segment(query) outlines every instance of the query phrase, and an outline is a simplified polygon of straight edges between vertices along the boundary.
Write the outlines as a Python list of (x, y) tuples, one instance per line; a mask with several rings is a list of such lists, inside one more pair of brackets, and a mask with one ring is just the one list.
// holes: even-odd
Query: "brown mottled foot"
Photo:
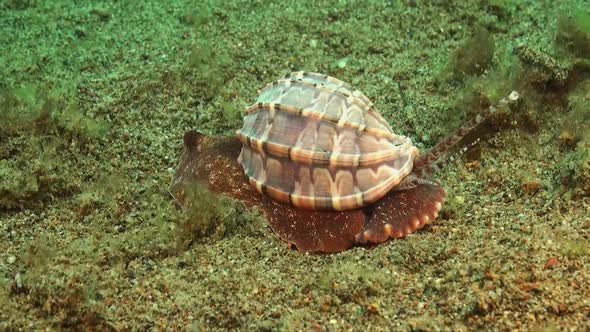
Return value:
[(346, 250), (355, 244), (355, 235), (363, 229), (365, 217), (361, 210), (341, 212), (326, 212), (297, 209), (274, 201), (261, 195), (249, 184), (241, 166), (237, 161), (242, 144), (234, 137), (216, 137), (202, 135), (194, 131), (188, 131), (184, 137), (184, 150), (169, 191), (182, 207), (190, 206), (187, 193), (199, 186), (205, 186), (213, 192), (225, 194), (238, 200), (250, 207), (256, 205), (260, 206), (265, 212), (272, 228), (282, 239), (303, 252), (323, 252), (328, 253)]
[(262, 198), (247, 181), (240, 165), (236, 161), (240, 152), (241, 144), (235, 137), (222, 137), (206, 136), (190, 130), (184, 136), (184, 151), (171, 184), (170, 191), (172, 195), (182, 207), (186, 207), (186, 192), (194, 189), (195, 186), (204, 185), (213, 192), (226, 194), (241, 201), (248, 206), (260, 204)]
[(352, 247), (355, 243), (355, 235), (359, 233), (363, 228), (365, 221), (365, 214), (360, 210), (338, 212), (318, 211), (299, 209), (283, 204), (265, 198), (263, 208), (268, 216), (269, 222), (274, 232), (283, 240), (293, 245), (301, 252), (317, 252), (330, 253), (342, 251)]
[(395, 190), (391, 192), (380, 201), (373, 205), (371, 210), (372, 214), (370, 219), (365, 226), (364, 230), (356, 235), (355, 242), (359, 244), (374, 243), (380, 243), (385, 241), (390, 238), (402, 238), (431, 223), (437, 216), (444, 203), (446, 195), (444, 188), (434, 182), (422, 181), (415, 186), (402, 190)]

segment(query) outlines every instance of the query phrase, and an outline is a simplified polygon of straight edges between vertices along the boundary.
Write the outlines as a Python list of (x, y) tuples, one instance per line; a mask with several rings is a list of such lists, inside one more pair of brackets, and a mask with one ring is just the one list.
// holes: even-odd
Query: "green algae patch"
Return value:
[(566, 152), (559, 164), (561, 169), (560, 176), (561, 181), (574, 197), (590, 196), (590, 87), (590, 80), (585, 80), (577, 85), (575, 89), (568, 95), (568, 112), (563, 122), (559, 136), (560, 141), (566, 148)]
[(236, 129), (241, 125), (242, 118), (245, 108), (245, 103), (234, 102), (225, 100), (222, 96), (217, 96), (206, 106), (198, 107), (196, 114), (196, 122), (201, 130), (208, 133), (230, 135), (234, 134)]
[(108, 132), (108, 126), (103, 122), (86, 116), (80, 109), (75, 85), (67, 85), (51, 90), (45, 90), (35, 85), (29, 84), (0, 93), (0, 136), (12, 136), (20, 134), (39, 135), (58, 135), (67, 139), (74, 139), (83, 143), (91, 140), (100, 138)]
[(194, 78), (194, 82), (205, 100), (210, 100), (214, 98), (223, 87), (226, 82), (228, 74), (232, 72), (230, 66), (231, 60), (226, 53), (226, 49), (214, 48), (212, 41), (205, 39), (201, 39), (196, 42), (192, 49), (188, 59), (188, 64)]
[(453, 51), (449, 57), (447, 67), (443, 73), (443, 77), (447, 77), (453, 79), (462, 79), (466, 77), (481, 75), (491, 66), (496, 49), (496, 44), (494, 36), (485, 28), (479, 27), (474, 32), (472, 36), (466, 40)]
[(176, 251), (181, 252), (186, 251), (194, 241), (199, 240), (204, 243), (240, 233), (245, 234), (255, 234), (258, 229), (262, 228), (262, 223), (266, 222), (256, 211), (246, 212), (244, 206), (236, 201), (222, 195), (218, 195), (212, 192), (204, 186), (198, 185), (185, 190), (186, 197), (184, 200), (187, 205), (184, 209), (184, 213), (178, 220), (176, 224)]
[(0, 208), (10, 209), (37, 204), (54, 196), (68, 196), (80, 189), (76, 167), (68, 160), (72, 158), (86, 159), (86, 147), (92, 143), (103, 138), (108, 131), (106, 124), (85, 116), (79, 108), (76, 87), (66, 87), (50, 90), (44, 90), (35, 85), (23, 85), (22, 87), (6, 90), (0, 93), (0, 174)]
[(12, 283), (10, 293), (12, 300), (18, 302), (23, 308), (35, 312), (41, 317), (50, 321), (53, 326), (68, 329), (108, 329), (109, 325), (97, 310), (96, 302), (102, 297), (97, 290), (97, 284), (100, 278), (100, 272), (96, 266), (73, 264), (69, 257), (60, 255), (56, 252), (55, 239), (49, 238), (41, 238), (33, 241), (22, 251), (20, 259), (20, 267)]
[(50, 138), (32, 137), (28, 139), (10, 139), (6, 146), (9, 150), (18, 149), (18, 153), (11, 154), (4, 159), (0, 160), (0, 209), (13, 209), (36, 205), (55, 196), (68, 196), (77, 191), (79, 187), (75, 167), (66, 161), (60, 150), (61, 146), (60, 142)]
[(571, 240), (564, 240), (561, 242), (562, 246), (561, 252), (564, 255), (571, 258), (575, 258), (579, 256), (585, 255), (590, 253), (590, 241), (586, 239), (573, 239)]
[(114, 216), (117, 209), (117, 195), (121, 194), (127, 181), (122, 175), (115, 173), (102, 177), (92, 182), (85, 184), (75, 198), (75, 203), (78, 208), (77, 211), (77, 218), (80, 220), (98, 210), (103, 210), (108, 211), (111, 216)]
[(455, 102), (454, 108), (461, 110), (471, 117), (478, 112), (496, 103), (501, 99), (507, 96), (514, 88), (513, 77), (511, 73), (511, 67), (503, 68), (492, 69), (488, 74), (480, 77), (474, 77), (466, 80), (464, 88), (460, 92)]
[(574, 147), (579, 141), (584, 140), (588, 141), (590, 138), (590, 80), (585, 80), (577, 86), (575, 90), (568, 95), (568, 107), (569, 111), (562, 126), (559, 138), (566, 147)]
[(566, 154), (563, 159), (559, 162), (560, 174), (560, 181), (570, 190), (574, 197), (579, 197), (590, 196), (590, 142), (586, 141), (582, 141), (577, 144), (576, 149)]
[(185, 190), (187, 206), (186, 211), (186, 216), (180, 220), (177, 227), (178, 231), (178, 242), (177, 247), (180, 252), (186, 250), (195, 238), (203, 237), (215, 229), (219, 222), (218, 216), (221, 203), (218, 197), (203, 186), (195, 186)]
[(590, 14), (586, 12), (587, 8), (572, 8), (559, 14), (557, 25), (556, 43), (560, 47), (568, 51), (576, 57), (590, 59)]

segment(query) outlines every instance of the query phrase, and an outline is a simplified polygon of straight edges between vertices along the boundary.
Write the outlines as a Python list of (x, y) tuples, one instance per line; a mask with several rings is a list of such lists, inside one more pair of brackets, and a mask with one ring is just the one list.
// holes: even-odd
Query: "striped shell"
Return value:
[(241, 164), (252, 185), (260, 192), (276, 200), (302, 208), (318, 210), (344, 210), (360, 208), (378, 200), (394, 188), (412, 171), (413, 163), (418, 151), (409, 138), (395, 133), (366, 96), (346, 83), (327, 75), (305, 72), (294, 72), (262, 89), (256, 103), (249, 107), (241, 130), (236, 133), (243, 146), (238, 160)]

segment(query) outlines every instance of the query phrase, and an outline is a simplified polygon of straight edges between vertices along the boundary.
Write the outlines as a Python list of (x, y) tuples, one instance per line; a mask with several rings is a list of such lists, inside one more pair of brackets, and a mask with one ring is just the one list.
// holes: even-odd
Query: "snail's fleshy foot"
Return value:
[(446, 195), (445, 189), (436, 183), (428, 182), (424, 182), (406, 190), (393, 191), (372, 207), (371, 216), (368, 220), (363, 231), (356, 235), (355, 240), (356, 244), (380, 243), (385, 241), (390, 238), (401, 238), (413, 233), (424, 226), (433, 222), (436, 218), (445, 201)]
[(363, 228), (365, 221), (365, 217), (362, 210), (345, 211), (341, 212), (333, 211), (319, 211), (300, 209), (265, 198), (265, 200), (262, 206), (266, 213), (272, 229), (279, 237), (302, 252), (317, 252), (330, 253), (343, 251), (355, 245), (355, 234), (359, 233)]
[(189, 131), (184, 136), (184, 151), (171, 183), (170, 192), (182, 207), (188, 206), (186, 192), (191, 190), (198, 186), (205, 186), (210, 190), (216, 193), (225, 194), (241, 201), (248, 206), (259, 205), (262, 197), (246, 182), (241, 166), (236, 162), (241, 148), (241, 143), (234, 137), (223, 137), (202, 135), (194, 131)]

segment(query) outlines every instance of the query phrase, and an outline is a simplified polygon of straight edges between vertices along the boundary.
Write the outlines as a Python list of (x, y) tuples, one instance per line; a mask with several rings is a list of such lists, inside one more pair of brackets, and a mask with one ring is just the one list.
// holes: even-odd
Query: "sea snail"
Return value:
[[(346, 249), (356, 244), (381, 243), (390, 238), (405, 237), (433, 221), (444, 204), (446, 193), (442, 186), (424, 176), (431, 173), (433, 163), (464, 136), (501, 107), (516, 101), (520, 96), (515, 92), (486, 109), (426, 154), (420, 155), (410, 138), (395, 133), (387, 122), (377, 111), (373, 103), (360, 91), (340, 80), (326, 75), (308, 72), (294, 72), (260, 89), (257, 101), (246, 110), (243, 126), (237, 133), (238, 140), (205, 136), (192, 131), (185, 134), (185, 150), (172, 184), (171, 193), (184, 207), (191, 205), (185, 198), (185, 190), (196, 183), (204, 183), (213, 191), (228, 194), (250, 206), (259, 204), (266, 213), (272, 228), (281, 238), (303, 251), (335, 252)], [(252, 188), (264, 195), (257, 195)]]

